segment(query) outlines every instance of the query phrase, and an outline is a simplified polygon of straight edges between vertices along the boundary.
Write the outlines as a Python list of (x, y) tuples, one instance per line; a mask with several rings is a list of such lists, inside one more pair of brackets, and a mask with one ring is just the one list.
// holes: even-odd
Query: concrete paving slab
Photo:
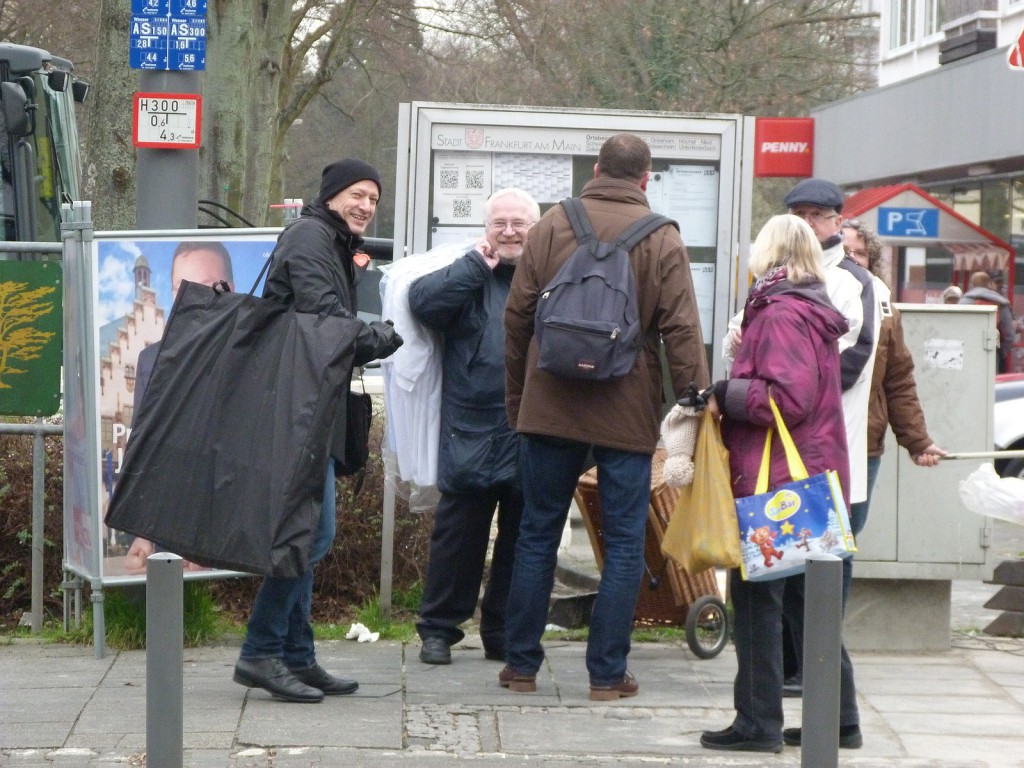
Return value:
[(925, 759), (941, 761), (941, 765), (953, 767), (965, 766), (985, 766), (985, 768), (1020, 768), (1024, 763), (1021, 758), (1020, 743), (992, 744), (981, 747), (973, 740), (967, 740), (951, 735), (933, 735), (907, 734), (901, 737), (905, 746), (908, 751)]
[[(49, 721), (4, 723), (0, 728), (0, 749), (54, 748), (63, 745), (72, 731), (75, 723), (72, 719), (67, 721)], [(0, 764), (4, 764), (1, 756), (0, 758)]]
[[(37, 688), (26, 686), (20, 689), (20, 696), (30, 696), (34, 705), (30, 708), (17, 706), (12, 702), (4, 702), (0, 707), (0, 728), (8, 724), (34, 722), (74, 722), (78, 717), (81, 710), (93, 694), (95, 689), (90, 687), (76, 687), (63, 690), (55, 688)], [(8, 686), (8, 682), (4, 680), (3, 685)]]
[(933, 696), (919, 695), (874, 695), (870, 697), (871, 707), (881, 713), (892, 714), (927, 713), (934, 717), (939, 714), (952, 715), (983, 711), (989, 711), (995, 714), (1013, 714), (1020, 711), (1020, 707), (1003, 698), (979, 697), (951, 697), (940, 700)]
[(240, 744), (263, 746), (298, 746), (311, 745), (400, 749), (402, 745), (402, 702), (400, 698), (354, 700), (349, 696), (327, 697), (319, 704), (295, 704), (276, 701), (263, 691), (254, 691), (248, 694), (238, 729), (237, 740)]

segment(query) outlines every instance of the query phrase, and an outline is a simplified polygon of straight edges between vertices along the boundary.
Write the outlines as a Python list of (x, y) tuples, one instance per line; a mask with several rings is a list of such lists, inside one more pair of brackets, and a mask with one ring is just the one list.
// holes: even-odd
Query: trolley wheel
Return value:
[(724, 648), (728, 641), (728, 618), (724, 602), (716, 596), (706, 595), (697, 599), (688, 610), (686, 621), (686, 640), (692, 652), (701, 659), (709, 659), (718, 655)]

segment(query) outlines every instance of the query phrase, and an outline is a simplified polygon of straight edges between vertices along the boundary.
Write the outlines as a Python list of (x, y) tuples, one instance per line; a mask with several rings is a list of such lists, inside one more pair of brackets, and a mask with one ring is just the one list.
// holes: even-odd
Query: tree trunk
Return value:
[(88, 134), (84, 141), (83, 176), (83, 198), (94, 202), (93, 217), (95, 228), (105, 230), (129, 230), (135, 227), (135, 153), (132, 143), (132, 97), (137, 85), (137, 72), (129, 68), (129, 26), (131, 7), (130, 0), (102, 0), (100, 29), (97, 38), (95, 86), (91, 95), (92, 102)]
[(248, 0), (210, 0), (208, 7), (208, 37), (212, 43), (207, 50), (207, 73), (204, 84), (203, 144), (200, 156), (200, 197), (225, 205), (255, 225), (267, 224), (273, 146), (278, 129), (277, 120), (280, 76), (283, 52), (287, 49), (290, 26), (290, 5), (282, 0)]

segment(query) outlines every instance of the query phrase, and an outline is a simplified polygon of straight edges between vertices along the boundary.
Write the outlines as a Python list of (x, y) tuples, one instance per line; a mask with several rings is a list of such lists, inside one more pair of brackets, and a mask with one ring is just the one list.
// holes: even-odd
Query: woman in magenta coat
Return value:
[[(821, 262), (821, 247), (808, 224), (794, 215), (773, 216), (762, 229), (751, 249), (750, 271), (755, 280), (743, 311), (742, 340), (731, 368), (730, 379), (716, 382), (709, 407), (721, 417), (723, 439), (728, 449), (734, 497), (753, 495), (768, 427), (774, 424), (768, 396), (774, 399), (810, 474), (837, 470), (848, 505), (849, 464), (842, 408), (838, 340), (848, 329), (846, 320), (827, 298)], [(726, 730), (703, 733), (700, 744), (709, 749), (737, 751), (780, 752), (783, 745), (783, 703), (782, 595), (786, 579), (752, 583), (743, 580), (737, 568), (729, 572), (738, 668), (734, 689), (735, 720)], [(772, 446), (770, 488), (791, 481), (782, 446), (776, 438)]]

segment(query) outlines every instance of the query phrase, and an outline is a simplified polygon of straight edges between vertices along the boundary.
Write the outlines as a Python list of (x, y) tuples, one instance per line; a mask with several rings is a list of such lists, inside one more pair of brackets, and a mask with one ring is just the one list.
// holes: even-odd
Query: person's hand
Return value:
[(947, 455), (945, 451), (933, 443), (926, 448), (921, 452), (911, 457), (915, 465), (923, 467), (932, 467), (938, 465), (942, 457)]
[(372, 321), (368, 325), (374, 336), (374, 359), (380, 359), (388, 357), (401, 347), (404, 341), (395, 329), (392, 320), (385, 321)]
[(713, 417), (717, 419), (721, 418), (721, 412), (716, 399), (714, 393), (711, 393), (708, 398), (705, 407)]
[(480, 253), (488, 267), (492, 270), (498, 265), (500, 261), (498, 257), (493, 255), (493, 250), (490, 243), (485, 237), (481, 237), (474, 246), (475, 250)]
[(137, 536), (132, 542), (125, 557), (124, 564), (125, 571), (132, 574), (145, 573), (147, 566), (147, 558), (155, 552), (155, 546), (151, 541)]

